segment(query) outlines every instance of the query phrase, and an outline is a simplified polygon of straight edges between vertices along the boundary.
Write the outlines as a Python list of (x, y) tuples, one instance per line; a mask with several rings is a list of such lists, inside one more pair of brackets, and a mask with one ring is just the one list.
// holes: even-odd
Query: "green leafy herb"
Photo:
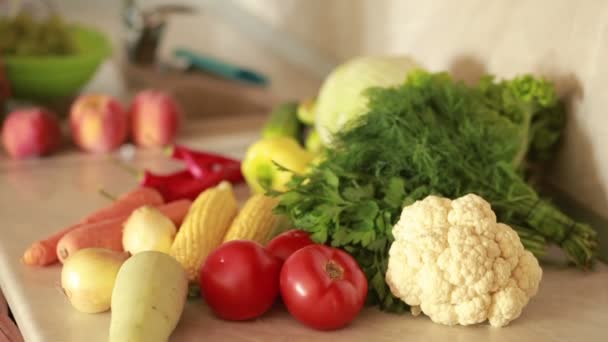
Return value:
[(325, 159), (308, 173), (293, 178), (287, 191), (282, 196), (277, 211), (287, 215), (297, 227), (309, 231), (315, 240), (345, 249), (355, 257), (366, 274), (370, 283), (368, 301), (388, 311), (402, 312), (407, 306), (392, 295), (384, 280), (389, 248), (393, 240), (391, 229), (399, 217), (402, 207), (432, 194), (455, 198), (468, 193), (477, 193), (491, 203), (499, 218), (517, 230), (525, 247), (538, 255), (544, 253), (547, 241), (557, 244), (578, 266), (588, 266), (595, 256), (596, 233), (587, 225), (573, 221), (550, 203), (543, 200), (521, 177), (521, 163), (528, 152), (546, 156), (559, 139), (563, 120), (562, 111), (550, 83), (527, 76), (497, 83), (486, 77), (476, 88), (453, 81), (446, 73), (431, 74), (419, 70), (410, 74), (406, 83), (398, 88), (374, 88), (367, 91), (369, 112), (347, 126), (332, 139), (333, 145), (325, 150)]

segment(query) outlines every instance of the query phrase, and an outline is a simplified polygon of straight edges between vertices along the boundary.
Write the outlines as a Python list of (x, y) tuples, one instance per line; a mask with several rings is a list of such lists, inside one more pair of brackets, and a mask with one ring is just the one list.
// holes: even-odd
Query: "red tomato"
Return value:
[(281, 265), (281, 261), (270, 254), (260, 245), (251, 241), (237, 240), (223, 244), (208, 256), (201, 270), (200, 283), (201, 292), (208, 304), (218, 317), (228, 320), (246, 320), (260, 316), (270, 308), (278, 297), (279, 291), (278, 285)]
[(276, 257), (284, 261), (292, 254), (296, 251), (304, 247), (315, 243), (310, 238), (309, 233), (298, 229), (294, 229), (285, 232), (273, 238), (266, 246), (266, 250)]
[(329, 330), (341, 328), (351, 322), (361, 310), (365, 302), (368, 289), (367, 279), (353, 257), (341, 250), (322, 245), (312, 245), (303, 248), (296, 252), (285, 261), (280, 276), (280, 285), (281, 295), (288, 310), (295, 318), (307, 325), (316, 329)]

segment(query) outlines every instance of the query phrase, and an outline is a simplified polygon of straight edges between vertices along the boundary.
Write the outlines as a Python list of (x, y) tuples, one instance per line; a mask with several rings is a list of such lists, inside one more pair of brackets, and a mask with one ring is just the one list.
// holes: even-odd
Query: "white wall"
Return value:
[[(217, 11), (213, 8), (224, 3), (216, 0), (184, 0), (180, 1), (140, 0), (141, 8), (151, 8), (158, 4), (186, 4), (197, 8), (197, 14), (177, 15), (171, 17), (159, 50), (160, 57), (166, 58), (171, 55), (173, 50), (178, 47), (186, 47), (195, 51), (246, 67), (252, 68), (269, 76), (272, 82), (270, 89), (280, 99), (293, 99), (314, 94), (322, 79), (320, 75), (313, 75), (300, 65), (274, 52), (256, 40), (237, 22), (238, 18), (225, 18), (221, 11)], [(118, 62), (124, 59), (124, 32), (121, 14), (123, 4), (122, 0), (56, 0), (55, 4), (68, 19), (95, 27), (106, 33), (112, 41), (114, 48), (114, 60)]]
[[(571, 115), (563, 150), (554, 172), (556, 182), (594, 210), (608, 216), (608, 199), (605, 192), (608, 181), (608, 158), (602, 147), (608, 144), (608, 118), (605, 113), (608, 106), (608, 69), (606, 63), (608, 52), (608, 0), (494, 0), (432, 0), (428, 1), (410, 0), (233, 0), (261, 18), (272, 27), (297, 38), (331, 60), (340, 61), (354, 55), (388, 53), (410, 54), (432, 70), (450, 70), (461, 78), (472, 79), (484, 72), (507, 76), (528, 72), (540, 73), (556, 81), (561, 93), (572, 95)], [(277, 80), (274, 90), (292, 96), (313, 93), (319, 81), (301, 68), (293, 67), (242, 35), (232, 24), (224, 21), (211, 11), (203, 10), (198, 17), (176, 18), (167, 37), (166, 49), (172, 45), (189, 44), (195, 49), (257, 67), (274, 75)], [(104, 27), (108, 32), (117, 33), (119, 28), (115, 16), (120, 6), (118, 1), (87, 1), (63, 0), (62, 7), (76, 18)], [(214, 2), (189, 0), (190, 4), (205, 4)]]
[(507, 77), (521, 73), (532, 72), (541, 74), (557, 82), (560, 92), (572, 98), (570, 119), (562, 152), (554, 170), (555, 183), (598, 213), (608, 216), (608, 154), (603, 150), (608, 144), (608, 58), (608, 0), (493, 0), (433, 0), (429, 1), (405, 0), (268, 0), (264, 1), (240, 0), (239, 2), (277, 26), (282, 27), (314, 45), (325, 53), (341, 60), (357, 54), (395, 53), (412, 55), (427, 67), (434, 70), (449, 70), (464, 79), (475, 79), (480, 73), (487, 72)]

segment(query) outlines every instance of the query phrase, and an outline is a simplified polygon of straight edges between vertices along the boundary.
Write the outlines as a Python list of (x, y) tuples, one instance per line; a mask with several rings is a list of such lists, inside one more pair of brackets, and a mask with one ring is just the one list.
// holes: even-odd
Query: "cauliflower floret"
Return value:
[(496, 222), (496, 216), (488, 202), (473, 193), (454, 200), (434, 196), (430, 196), (403, 209), (399, 222), (393, 228), (394, 241), (389, 251), (389, 259), (386, 280), (393, 294), (412, 307), (412, 313), (421, 311), (435, 322), (448, 325), (466, 325), (479, 323), (488, 320), (492, 326), (500, 327), (519, 317), (530, 298), (536, 294), (542, 275), (542, 271), (535, 257), (524, 249), (516, 232), (507, 225)]

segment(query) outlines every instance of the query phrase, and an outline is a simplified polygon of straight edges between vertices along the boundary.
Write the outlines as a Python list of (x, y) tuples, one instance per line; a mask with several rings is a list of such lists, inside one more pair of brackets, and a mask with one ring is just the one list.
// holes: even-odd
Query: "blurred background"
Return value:
[[(64, 116), (71, 101), (78, 93), (98, 92), (126, 100), (139, 90), (153, 87), (170, 91), (182, 105), (187, 118), (266, 113), (277, 103), (291, 99), (302, 99), (315, 95), (325, 76), (338, 64), (357, 55), (403, 54), (411, 56), (429, 70), (448, 70), (458, 78), (472, 82), (485, 73), (506, 77), (528, 72), (540, 74), (555, 82), (559, 92), (569, 98), (569, 121), (564, 145), (550, 175), (555, 183), (596, 212), (608, 214), (608, 201), (604, 188), (608, 181), (608, 160), (602, 148), (608, 141), (607, 97), (608, 69), (604, 66), (608, 50), (608, 2), (600, 0), (479, 1), (339, 0), (180, 0), (170, 1), (148, 0), (92, 0), (18, 1), (0, 0), (0, 10), (4, 16), (15, 17), (24, 8), (35, 16), (59, 15), (63, 23), (83, 25), (91, 30), (82, 39), (92, 47), (82, 59), (64, 63), (44, 58), (40, 61), (4, 54), (5, 74), (12, 86), (11, 100), (4, 100), (4, 112), (24, 103), (43, 103)], [(5, 43), (8, 35), (2, 32), (0, 42)]]

